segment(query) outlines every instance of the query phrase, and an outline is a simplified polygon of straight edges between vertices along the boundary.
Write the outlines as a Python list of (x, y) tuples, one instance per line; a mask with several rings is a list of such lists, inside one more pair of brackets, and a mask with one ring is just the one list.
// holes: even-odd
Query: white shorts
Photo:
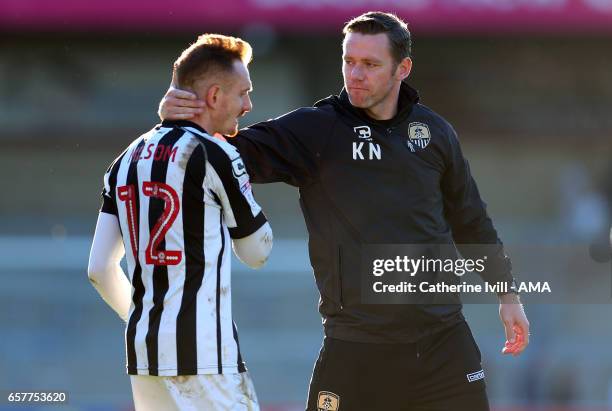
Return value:
[(231, 374), (210, 374), (186, 376), (173, 376), (165, 377), (138, 375), (130, 375), (135, 408), (136, 411), (170, 411), (174, 410), (181, 411), (201, 410), (220, 411), (260, 411), (253, 384), (248, 372)]

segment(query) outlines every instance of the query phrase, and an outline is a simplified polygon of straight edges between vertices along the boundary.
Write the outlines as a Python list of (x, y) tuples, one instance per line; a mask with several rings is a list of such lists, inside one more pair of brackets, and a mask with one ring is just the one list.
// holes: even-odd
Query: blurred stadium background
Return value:
[[(409, 82), (421, 92), (422, 101), (450, 120), (458, 131), (475, 176), (502, 238), (507, 244), (585, 244), (608, 226), (612, 199), (612, 0), (363, 0), (351, 2), (324, 0), (128, 1), (0, 0), (0, 278), (0, 390), (66, 390), (70, 397), (69, 405), (54, 408), (76, 410), (131, 410), (131, 390), (124, 368), (123, 325), (87, 282), (86, 264), (97, 213), (103, 172), (111, 160), (130, 141), (157, 122), (156, 108), (170, 81), (172, 61), (199, 33), (215, 31), (241, 36), (254, 44), (255, 58), (252, 67), (254, 111), (243, 121), (244, 125), (306, 105), (341, 89), (340, 30), (344, 22), (365, 10), (378, 9), (395, 12), (409, 22), (414, 36), (414, 70)], [(254, 187), (275, 231), (275, 247), (269, 265), (258, 273), (235, 264), (233, 283), (235, 319), (239, 327), (243, 352), (255, 382), (264, 411), (302, 411), (311, 370), (322, 339), (315, 288), (306, 252), (306, 233), (294, 188), (278, 184)], [(465, 306), (465, 312), (481, 348), (492, 403), (497, 411), (612, 409), (612, 309), (610, 305), (528, 305), (533, 337), (528, 351), (520, 358), (505, 358), (500, 353), (504, 339), (495, 304)], [(610, 287), (609, 278), (599, 284), (584, 280), (576, 291), (586, 293), (594, 287)], [(0, 410), (13, 409), (1, 398)], [(570, 272), (579, 280), (581, 272)]]

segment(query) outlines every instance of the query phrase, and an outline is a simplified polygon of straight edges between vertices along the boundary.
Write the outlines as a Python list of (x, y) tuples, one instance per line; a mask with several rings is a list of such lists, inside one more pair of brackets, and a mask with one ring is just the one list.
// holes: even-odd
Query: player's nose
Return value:
[(364, 71), (360, 64), (356, 64), (350, 71), (349, 69), (349, 75), (351, 79), (355, 81), (359, 81), (363, 80), (364, 76)]
[(243, 114), (244, 114), (251, 111), (252, 109), (252, 103), (249, 96), (247, 95), (243, 101), (243, 105), (242, 110), (243, 108)]

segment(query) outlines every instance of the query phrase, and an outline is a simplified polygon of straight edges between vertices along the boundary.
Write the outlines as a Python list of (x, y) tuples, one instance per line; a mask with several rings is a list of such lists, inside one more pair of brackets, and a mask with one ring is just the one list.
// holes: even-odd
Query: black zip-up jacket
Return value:
[(406, 84), (402, 84), (397, 115), (391, 120), (377, 122), (350, 104), (346, 91), (319, 101), (312, 107), (298, 109), (275, 119), (249, 126), (229, 141), (239, 149), (253, 183), (284, 182), (299, 188), (301, 206), (309, 234), (309, 254), (321, 298), (319, 308), (327, 337), (365, 342), (412, 342), (463, 320), (461, 304), (437, 305), (375, 305), (361, 303), (360, 245), (368, 244), (456, 244), (461, 251), (461, 244), (497, 244), (495, 253), (488, 256), (490, 265), (495, 268), (482, 274), (489, 281), (512, 281), (511, 268), (462, 153), (456, 133), (448, 122), (418, 101), (418, 93)]

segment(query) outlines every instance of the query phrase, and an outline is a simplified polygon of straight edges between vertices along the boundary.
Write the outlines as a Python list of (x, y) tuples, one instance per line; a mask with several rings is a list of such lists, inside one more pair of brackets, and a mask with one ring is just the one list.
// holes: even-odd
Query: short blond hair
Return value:
[(411, 49), (412, 45), (411, 34), (406, 23), (395, 14), (377, 11), (365, 13), (347, 22), (343, 29), (343, 33), (345, 36), (349, 33), (357, 33), (369, 35), (373, 35), (381, 33), (385, 33), (389, 39), (390, 47), (390, 51), (396, 63), (399, 64), (404, 58), (411, 57)]
[(197, 41), (184, 50), (173, 65), (173, 81), (176, 86), (180, 88), (187, 88), (192, 86), (195, 80), (206, 75), (212, 74), (217, 71), (226, 72), (231, 72), (233, 69), (233, 65), (236, 60), (242, 61), (246, 66), (252, 61), (252, 48), (249, 43), (239, 38), (217, 34), (203, 34), (198, 37)]

